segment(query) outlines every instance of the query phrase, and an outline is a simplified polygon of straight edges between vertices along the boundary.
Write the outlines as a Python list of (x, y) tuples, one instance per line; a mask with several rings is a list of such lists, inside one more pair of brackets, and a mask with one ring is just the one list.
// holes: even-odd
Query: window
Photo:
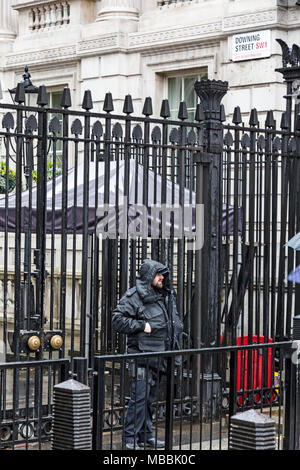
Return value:
[(168, 77), (168, 96), (170, 108), (171, 115), (171, 119), (178, 120), (178, 114), (179, 106), (181, 101), (185, 101), (187, 106), (188, 116), (188, 121), (194, 121), (195, 114), (198, 101), (198, 98), (194, 89), (194, 85), (196, 81), (207, 76), (206, 72), (198, 75), (187, 75), (172, 77)]
[[(56, 108), (58, 109), (62, 107), (60, 105), (62, 96), (63, 91), (53, 91), (47, 93), (48, 99), (48, 108)], [(61, 139), (60, 141), (59, 139), (56, 144), (56, 150), (57, 166), (61, 168), (62, 162), (62, 148), (63, 148)], [(60, 125), (60, 130), (58, 134), (58, 137), (62, 137), (62, 114), (56, 114), (52, 113), (48, 115), (48, 121), (49, 119), (48, 125), (52, 118), (55, 116), (59, 119)], [(53, 144), (52, 144), (50, 149), (49, 156), (50, 157), (52, 157), (53, 153)]]

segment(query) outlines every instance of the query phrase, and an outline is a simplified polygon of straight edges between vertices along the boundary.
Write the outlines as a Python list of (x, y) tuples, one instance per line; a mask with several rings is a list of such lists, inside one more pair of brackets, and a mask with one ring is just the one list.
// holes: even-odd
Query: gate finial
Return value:
[(228, 81), (202, 79), (201, 81), (197, 81), (194, 86), (196, 92), (200, 99), (203, 106), (204, 115), (206, 120), (211, 119), (216, 120), (220, 120), (221, 116), (221, 101), (223, 97), (227, 92), (228, 88)]

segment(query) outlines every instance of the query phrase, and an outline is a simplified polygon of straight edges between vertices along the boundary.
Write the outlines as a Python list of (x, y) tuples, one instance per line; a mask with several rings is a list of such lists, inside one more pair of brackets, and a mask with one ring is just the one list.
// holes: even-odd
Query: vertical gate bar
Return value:
[[(300, 233), (300, 172), (300, 157), (299, 159), (300, 153), (300, 105), (296, 105), (295, 118), (295, 127), (296, 149), (296, 154), (297, 156), (295, 164), (296, 168), (295, 169), (295, 179), (297, 183), (296, 186), (296, 204), (295, 213), (296, 219), (295, 223), (296, 225), (295, 229), (295, 233)], [(300, 310), (300, 287), (299, 283), (295, 285), (295, 315), (299, 314)], [(296, 266), (300, 266), (300, 252), (296, 250)]]
[[(238, 255), (239, 235), (238, 224), (239, 190), (239, 165), (240, 143), (240, 131), (238, 127), (236, 127), (234, 133), (234, 200), (234, 212), (233, 245), (233, 250), (232, 283), (232, 319), (233, 317), (232, 326), (232, 333), (231, 344), (235, 346), (237, 339), (236, 323), (238, 312), (238, 307), (237, 303), (238, 293)], [(243, 331), (242, 334), (243, 337)]]
[[(115, 160), (116, 164), (115, 187), (115, 215), (116, 213), (115, 222), (115, 230), (116, 236), (115, 240), (112, 240), (112, 262), (111, 266), (112, 274), (112, 279), (111, 294), (113, 303), (112, 308), (115, 308), (116, 303), (118, 298), (118, 294), (120, 294), (120, 290), (118, 287), (120, 280), (118, 263), (119, 243), (119, 235), (120, 231), (119, 222), (120, 209), (119, 204), (119, 186), (120, 164), (120, 149), (122, 137), (117, 138), (117, 135), (115, 141)], [(117, 333), (113, 334), (112, 346), (112, 350), (115, 351), (117, 346), (118, 352), (124, 346), (120, 346), (124, 339), (120, 337)], [(118, 342), (116, 345), (116, 336), (118, 338)]]
[(257, 202), (256, 209), (257, 241), (258, 247), (257, 251), (256, 274), (256, 330), (260, 335), (261, 321), (261, 263), (262, 241), (262, 229), (261, 231), (262, 223), (262, 178), (263, 156), (263, 151), (259, 143), (260, 135), (258, 139), (257, 164), (257, 177), (256, 181), (257, 187)]
[[(173, 283), (174, 271), (174, 244), (175, 246), (174, 237), (174, 214), (175, 213), (171, 212), (170, 225), (171, 223), (170, 232), (170, 238), (168, 242), (168, 264), (170, 271), (172, 284)], [(171, 205), (174, 206), (175, 200), (175, 148), (176, 140), (172, 136), (172, 130), (171, 132), (169, 138), (172, 145), (170, 158), (171, 174)]]
[(263, 219), (264, 223), (263, 235), (264, 239), (263, 262), (263, 333), (264, 339), (267, 343), (269, 337), (270, 317), (269, 319), (270, 311), (270, 235), (271, 216), (270, 212), (271, 190), (271, 162), (272, 140), (272, 129), (273, 127), (266, 122), (266, 130), (265, 134), (266, 138), (265, 161), (264, 190), (264, 207), (263, 211), (264, 215)]
[(187, 134), (187, 130), (183, 123), (187, 116), (183, 111), (182, 116), (179, 111), (179, 119), (181, 119), (182, 123), (179, 128), (179, 148), (177, 156), (178, 166), (178, 174), (179, 196), (180, 218), (179, 226), (181, 227), (181, 233), (178, 234), (177, 251), (177, 307), (181, 320), (184, 316), (184, 300), (185, 294), (184, 290), (185, 266), (185, 254), (184, 249), (185, 245), (184, 228), (184, 217), (185, 195), (185, 162), (186, 156)]
[(62, 209), (61, 232), (61, 242), (60, 246), (61, 252), (60, 269), (60, 297), (59, 301), (60, 309), (59, 313), (60, 323), (60, 328), (62, 331), (63, 344), (58, 357), (64, 357), (65, 353), (66, 327), (66, 280), (67, 272), (66, 274), (67, 266), (67, 217), (68, 195), (68, 182), (69, 150), (68, 138), (69, 134), (69, 115), (66, 106), (62, 118), (63, 120), (62, 125), (63, 139), (63, 150), (62, 173)]
[(91, 103), (86, 103), (85, 99), (90, 98), (88, 91), (86, 90), (84, 99), (83, 106), (86, 111), (84, 118), (84, 154), (83, 197), (83, 223), (82, 246), (81, 286), (81, 299), (80, 322), (80, 355), (83, 357), (88, 357), (87, 324), (87, 315), (91, 312), (87, 312), (87, 289), (89, 288), (87, 280), (88, 278), (88, 242), (89, 236), (88, 232), (89, 212), (89, 176), (90, 154), (90, 119), (89, 110), (92, 105)]
[(38, 359), (43, 359), (43, 329), (45, 321), (44, 315), (46, 283), (46, 272), (45, 268), (46, 254), (46, 192), (47, 176), (47, 112), (42, 105), (39, 109), (38, 120), (38, 131), (41, 138), (38, 153), (38, 160), (37, 201), (37, 227), (36, 244), (38, 252), (38, 258), (39, 264), (37, 269), (38, 273), (37, 286), (37, 308), (36, 313), (39, 319), (39, 324), (38, 326), (41, 343), (41, 348), (37, 351), (36, 355)]
[[(235, 415), (237, 411), (237, 357), (238, 351), (236, 350), (231, 350), (230, 353), (230, 371), (229, 394), (229, 421), (228, 428), (230, 431), (230, 425), (231, 417)], [(228, 432), (228, 449), (230, 449), (230, 432)]]
[(26, 423), (26, 450), (28, 450), (28, 439), (29, 419), (29, 403), (30, 383), (30, 369), (28, 366), (26, 369), (26, 375), (25, 384), (26, 382), (25, 389), (25, 403)]
[(167, 356), (167, 377), (166, 400), (166, 407), (165, 430), (165, 450), (168, 451), (173, 449), (173, 415), (174, 393), (174, 372), (175, 356)]
[[(295, 150), (293, 147), (293, 142), (291, 138), (289, 144), (289, 193), (288, 216), (288, 241), (295, 235), (295, 205), (296, 203), (294, 195), (296, 196), (296, 179), (295, 181), (296, 170), (295, 166), (297, 157), (295, 159)], [(292, 316), (293, 305), (294, 299), (293, 288), (293, 283), (289, 282), (287, 283), (286, 296), (287, 303), (286, 312), (286, 325), (290, 328)], [(287, 265), (288, 270), (287, 273), (288, 274), (293, 271), (295, 265), (295, 261), (294, 250), (289, 249), (287, 253), (288, 258)]]
[(254, 300), (253, 296), (254, 272), (255, 246), (255, 157), (256, 139), (257, 135), (255, 127), (251, 126), (250, 136), (249, 171), (249, 249), (248, 253), (249, 259), (249, 270), (248, 293), (248, 311), (251, 312), (251, 330), (250, 337), (253, 333), (255, 334), (259, 334), (254, 327)]
[[(144, 116), (145, 114), (144, 123), (144, 134), (143, 157), (143, 206), (147, 208), (147, 212), (148, 210), (149, 184), (148, 178), (149, 176), (149, 159), (150, 151), (149, 153), (150, 137), (150, 122), (149, 118), (152, 114), (152, 109), (146, 109), (146, 107), (152, 108), (151, 98), (146, 99), (143, 111)], [(142, 238), (142, 260), (147, 258), (147, 239)], [(147, 227), (147, 235), (148, 233), (148, 225)], [(148, 222), (148, 216), (147, 219)]]
[[(30, 224), (26, 233), (25, 232), (24, 274), (24, 302), (23, 313), (24, 315), (23, 328), (29, 330), (31, 329), (31, 318), (32, 314), (31, 307), (32, 303), (31, 274), (31, 263), (32, 229), (32, 225)], [(32, 181), (33, 159), (33, 151), (32, 130), (26, 129), (25, 153), (26, 163), (24, 170), (26, 181), (26, 190), (27, 188), (29, 193), (28, 208), (28, 212), (29, 220), (32, 221)], [(25, 326), (25, 324), (25, 315), (26, 313), (27, 321)]]
[[(8, 243), (8, 202), (9, 174), (10, 173), (6, 172), (5, 191), (5, 216), (4, 239), (4, 267), (3, 290), (3, 356), (3, 360), (6, 361), (7, 353), (7, 317), (8, 295), (8, 252), (9, 248)], [(10, 143), (9, 129), (7, 129), (7, 133), (5, 139), (5, 154), (6, 168), (9, 168), (10, 160), (9, 162), (10, 156), (9, 149), (11, 142)], [(5, 388), (6, 376), (6, 370), (3, 370), (3, 378), (4, 386)]]
[[(129, 274), (129, 245), (128, 222), (129, 197), (130, 193), (129, 184), (130, 186), (130, 166), (132, 146), (131, 141), (131, 113), (128, 112), (125, 119), (125, 127), (124, 150), (124, 184), (123, 217), (122, 236), (120, 240), (120, 296), (124, 295), (128, 288)], [(120, 342), (120, 351), (122, 354), (125, 350), (125, 342), (123, 337)], [(108, 327), (112, 329), (111, 323)]]
[[(74, 356), (75, 338), (75, 330), (76, 304), (75, 300), (76, 294), (76, 266), (77, 236), (76, 237), (77, 229), (77, 211), (75, 210), (73, 211), (72, 250), (72, 284), (71, 317), (71, 325), (70, 336), (71, 334), (70, 343), (70, 350), (71, 360)], [(74, 143), (74, 190), (73, 203), (75, 208), (77, 207), (78, 187), (77, 180), (78, 182), (78, 149), (79, 141), (78, 143), (79, 134), (75, 134)]]
[(123, 295), (127, 291), (128, 287), (128, 245), (129, 241), (128, 230), (128, 214), (129, 200), (130, 170), (130, 160), (132, 147), (131, 146), (131, 117), (128, 112), (125, 119), (125, 129), (124, 152), (124, 194), (125, 202), (126, 206), (124, 206), (124, 228), (123, 237), (120, 242), (120, 277), (121, 275), (120, 284), (120, 294)]
[(103, 417), (105, 394), (105, 361), (103, 358), (95, 357), (94, 369), (93, 394), (93, 416), (92, 439), (92, 450), (102, 450), (103, 446), (103, 427), (104, 421)]
[[(170, 113), (168, 108), (167, 112), (161, 112), (161, 117), (163, 117), (162, 126), (162, 149), (161, 156), (162, 160), (161, 177), (161, 202), (162, 206), (167, 205), (167, 175), (168, 153), (168, 147), (167, 149), (168, 141), (168, 118)], [(161, 261), (164, 266), (167, 262), (166, 239), (161, 239)], [(161, 223), (160, 228), (160, 233), (162, 230), (162, 219), (160, 219)], [(165, 102), (167, 105), (167, 100)]]
[(275, 338), (275, 313), (276, 291), (276, 278), (278, 254), (277, 232), (278, 216), (278, 158), (279, 160), (278, 148), (274, 145), (278, 141), (276, 136), (274, 141), (272, 159), (272, 169), (271, 167), (272, 175), (271, 187), (272, 203), (272, 223), (271, 228), (272, 232), (271, 241), (271, 299), (270, 322), (270, 337), (274, 342)]
[[(190, 349), (191, 347), (191, 336), (192, 332), (191, 325), (192, 307), (193, 285), (194, 254), (194, 250), (192, 247), (193, 240), (191, 239), (187, 241), (189, 245), (187, 248), (187, 270), (186, 283), (187, 287), (186, 300), (186, 307), (185, 316), (187, 320), (187, 325), (186, 332), (188, 336), (187, 339), (187, 348)], [(190, 175), (189, 186), (189, 211), (193, 205), (194, 175), (195, 165), (193, 159), (193, 154), (192, 150), (189, 150), (189, 171)], [(190, 219), (192, 220), (192, 211), (190, 211), (189, 214)]]
[[(101, 285), (102, 289), (101, 294), (101, 323), (100, 346), (101, 353), (108, 352), (109, 348), (108, 339), (108, 331), (109, 327), (108, 320), (108, 301), (109, 291), (108, 293), (109, 286), (106, 274), (106, 270), (109, 262), (108, 255), (108, 245), (109, 241), (108, 238), (102, 238), (102, 256), (101, 279)], [(105, 119), (104, 151), (104, 204), (109, 204), (109, 173), (110, 169), (111, 139), (111, 117), (110, 110), (108, 110)], [(104, 227), (104, 231), (106, 231), (108, 227)], [(108, 213), (105, 211), (104, 216)]]
[[(282, 341), (284, 334), (285, 290), (286, 264), (286, 247), (285, 247), (287, 231), (288, 202), (289, 178), (289, 169), (288, 146), (289, 135), (286, 128), (286, 124), (282, 118), (281, 124), (281, 128), (284, 133), (283, 133), (281, 141), (281, 189), (280, 212), (280, 245), (279, 252), (278, 275), (278, 284), (277, 305), (276, 316), (275, 337), (277, 341)], [(289, 338), (290, 336), (290, 329), (287, 322), (286, 325), (286, 331)]]
[(291, 357), (285, 358), (285, 388), (286, 392), (284, 426), (284, 431), (283, 450), (295, 450), (295, 404), (296, 389), (295, 370), (295, 366), (292, 361)]
[(22, 314), (21, 309), (21, 200), (22, 178), (22, 159), (23, 139), (22, 135), (23, 129), (23, 111), (21, 105), (17, 110), (17, 127), (16, 158), (16, 212), (15, 235), (15, 262), (14, 285), (14, 330), (15, 352), (15, 358), (17, 362), (20, 357), (20, 332), (21, 326), (20, 322)]
[[(92, 294), (91, 316), (90, 323), (91, 321), (90, 336), (90, 352), (89, 365), (92, 370), (94, 367), (94, 359), (95, 351), (97, 351), (97, 343), (98, 321), (99, 290), (99, 235), (97, 232), (97, 223), (95, 223), (95, 228), (93, 237), (94, 241), (94, 248), (92, 252), (93, 273), (92, 284)], [(99, 167), (100, 135), (95, 135), (95, 146), (96, 146), (94, 159), (95, 171), (95, 221), (97, 221), (97, 213), (99, 202)]]
[[(56, 179), (54, 176), (56, 173), (56, 161), (57, 154), (56, 156), (57, 143), (56, 134), (57, 133), (53, 132), (53, 138), (52, 142), (53, 148), (53, 167), (52, 190), (52, 202), (51, 231), (51, 244), (50, 265), (51, 263), (50, 270), (50, 320), (50, 330), (53, 330), (54, 320), (54, 309), (55, 287), (55, 264), (54, 266), (55, 260), (55, 222), (56, 184)], [(50, 355), (51, 358), (51, 352)]]
[(229, 315), (229, 298), (231, 286), (229, 282), (230, 256), (229, 229), (229, 209), (231, 202), (231, 183), (232, 161), (232, 156), (231, 158), (232, 151), (231, 147), (233, 142), (232, 135), (228, 132), (224, 139), (226, 147), (223, 160), (224, 186), (223, 193), (225, 196), (222, 203), (226, 204), (225, 233), (222, 232), (225, 237), (225, 245), (222, 244), (222, 257), (223, 261), (222, 265), (224, 272), (224, 305), (221, 320), (224, 324), (224, 329), (222, 341), (223, 346), (231, 342), (227, 336), (231, 333), (230, 329), (230, 325), (228, 325)]

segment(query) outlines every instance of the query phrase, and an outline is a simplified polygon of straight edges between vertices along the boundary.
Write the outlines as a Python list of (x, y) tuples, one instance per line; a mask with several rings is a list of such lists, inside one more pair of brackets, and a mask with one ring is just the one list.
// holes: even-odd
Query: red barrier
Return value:
[[(252, 350), (244, 350), (238, 351), (237, 358), (237, 391), (260, 389), (263, 387), (271, 388), (272, 384), (272, 349), (269, 347), (267, 357), (267, 364), (266, 366), (267, 376), (264, 384), (262, 380), (263, 376), (263, 351), (258, 349)], [(248, 345), (248, 336), (238, 337), (237, 341), (237, 345)], [(252, 336), (252, 344), (265, 343), (264, 336), (259, 336), (259, 343), (257, 335)], [(251, 377), (248, 373), (249, 360), (248, 362), (249, 353), (252, 357), (252, 364)], [(254, 400), (257, 404), (261, 398), (261, 394), (257, 391), (254, 396)], [(238, 404), (243, 405), (243, 396), (238, 396)], [(272, 338), (269, 338), (267, 342), (272, 343)]]

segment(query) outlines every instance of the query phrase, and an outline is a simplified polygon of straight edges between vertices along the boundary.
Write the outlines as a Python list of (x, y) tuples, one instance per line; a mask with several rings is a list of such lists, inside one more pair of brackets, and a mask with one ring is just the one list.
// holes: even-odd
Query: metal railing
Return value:
[(69, 371), (69, 361), (66, 359), (56, 359), (58, 360), (32, 361), (0, 363), (0, 449), (9, 449), (22, 448), (26, 450), (35, 449), (39, 450), (43, 448), (43, 443), (49, 441), (51, 432), (52, 422), (53, 388), (54, 385), (68, 379)]
[[(228, 432), (231, 416), (249, 409), (254, 409), (271, 417), (276, 421), (277, 449), (288, 448), (288, 426), (290, 413), (289, 388), (290, 377), (285, 364), (291, 357), (291, 342), (282, 342), (274, 344), (270, 343), (166, 352), (122, 355), (96, 356), (95, 361), (95, 371), (93, 411), (93, 449), (112, 450), (124, 449), (124, 439), (125, 419), (130, 397), (130, 380), (133, 385), (137, 382), (136, 376), (130, 379), (130, 370), (133, 364), (137, 368), (142, 361), (145, 381), (153, 372), (148, 361), (155, 356), (157, 362), (155, 390), (156, 398), (152, 407), (153, 424), (152, 429), (155, 439), (165, 441), (165, 450), (228, 450)], [(145, 389), (144, 396), (139, 397), (145, 409), (148, 407), (149, 393)], [(214, 374), (206, 371), (207, 363), (213, 363)], [(181, 357), (181, 366), (175, 367), (175, 360)], [(140, 436), (135, 435), (137, 443)]]

